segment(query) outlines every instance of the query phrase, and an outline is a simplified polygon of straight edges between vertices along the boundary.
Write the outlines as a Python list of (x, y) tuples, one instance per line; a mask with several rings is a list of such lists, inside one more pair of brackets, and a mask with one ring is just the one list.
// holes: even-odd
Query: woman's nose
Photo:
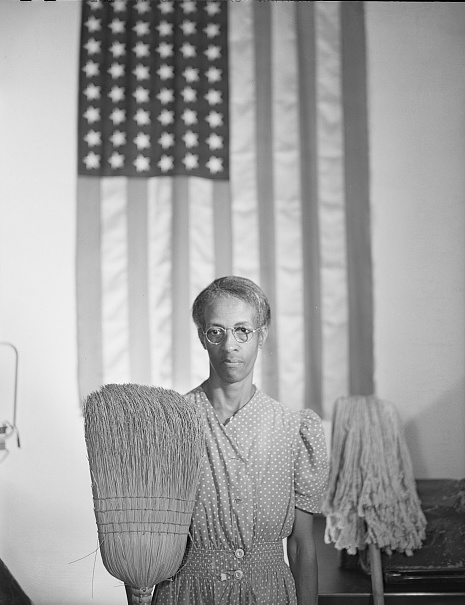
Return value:
[(223, 347), (228, 350), (232, 350), (237, 347), (237, 341), (234, 335), (233, 329), (232, 328), (228, 328), (227, 330), (226, 328), (224, 339), (222, 343)]

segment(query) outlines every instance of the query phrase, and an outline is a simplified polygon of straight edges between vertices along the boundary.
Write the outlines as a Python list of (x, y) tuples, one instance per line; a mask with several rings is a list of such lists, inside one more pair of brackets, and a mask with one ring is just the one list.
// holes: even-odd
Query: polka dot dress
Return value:
[(325, 436), (319, 416), (309, 409), (298, 412), (289, 410), (260, 391), (225, 424), (221, 423), (202, 388), (198, 387), (187, 395), (196, 403), (202, 412), (206, 433), (206, 452), (190, 532), (191, 537), (182, 566), (174, 578), (157, 586), (153, 602), (159, 605), (213, 605), (219, 603), (231, 605), (296, 605), (294, 579), (284, 559), (282, 540), (291, 533), (296, 507), (309, 512), (319, 512), (320, 500), (326, 485), (328, 470)]

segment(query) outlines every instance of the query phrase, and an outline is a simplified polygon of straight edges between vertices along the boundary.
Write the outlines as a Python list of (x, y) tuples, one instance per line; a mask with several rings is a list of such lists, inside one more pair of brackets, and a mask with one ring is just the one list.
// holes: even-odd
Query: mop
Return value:
[(336, 401), (333, 416), (333, 422), (329, 482), (321, 510), (326, 517), (325, 543), (334, 542), (337, 550), (346, 550), (350, 554), (369, 548), (373, 593), (376, 605), (383, 603), (383, 584), (380, 551), (390, 554), (395, 551), (410, 555), (421, 546), (426, 534), (426, 522), (417, 493), (411, 460), (400, 419), (394, 406), (373, 396), (369, 397), (355, 396), (340, 398)]
[(155, 585), (173, 576), (180, 566), (185, 550), (200, 470), (204, 440), (200, 417), (195, 407), (179, 394), (171, 390), (134, 384), (108, 384), (88, 396), (84, 403), (84, 429), (91, 477), (94, 508), (101, 556), (108, 572), (143, 595), (150, 595)]

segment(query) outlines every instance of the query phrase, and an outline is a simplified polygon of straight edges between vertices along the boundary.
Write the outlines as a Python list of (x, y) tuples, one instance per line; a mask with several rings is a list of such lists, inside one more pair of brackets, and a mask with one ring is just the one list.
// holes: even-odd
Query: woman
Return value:
[[(197, 296), (192, 312), (200, 340), (209, 357), (210, 365), (209, 379), (186, 395), (200, 408), (206, 431), (206, 455), (190, 530), (190, 540), (181, 568), (173, 578), (157, 586), (153, 598), (155, 605), (245, 604), (280, 605), (316, 605), (318, 598), (317, 565), (313, 533), (313, 513), (319, 511), (319, 501), (327, 481), (327, 461), (325, 439), (320, 418), (310, 409), (299, 412), (290, 411), (256, 388), (253, 383), (253, 372), (258, 351), (266, 341), (270, 320), (270, 307), (262, 290), (248, 279), (232, 276), (217, 279)], [(284, 560), (283, 541), (286, 537), (290, 570)]]

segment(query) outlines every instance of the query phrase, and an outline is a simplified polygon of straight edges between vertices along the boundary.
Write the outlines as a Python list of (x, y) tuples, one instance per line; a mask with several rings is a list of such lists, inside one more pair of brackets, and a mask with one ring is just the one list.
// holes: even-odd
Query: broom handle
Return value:
[(145, 604), (150, 605), (152, 600), (152, 588), (136, 588), (125, 585), (129, 605), (134, 605)]
[(384, 605), (384, 590), (382, 568), (381, 557), (379, 548), (374, 544), (369, 544), (368, 546), (369, 550), (371, 577), (373, 599), (374, 605)]

